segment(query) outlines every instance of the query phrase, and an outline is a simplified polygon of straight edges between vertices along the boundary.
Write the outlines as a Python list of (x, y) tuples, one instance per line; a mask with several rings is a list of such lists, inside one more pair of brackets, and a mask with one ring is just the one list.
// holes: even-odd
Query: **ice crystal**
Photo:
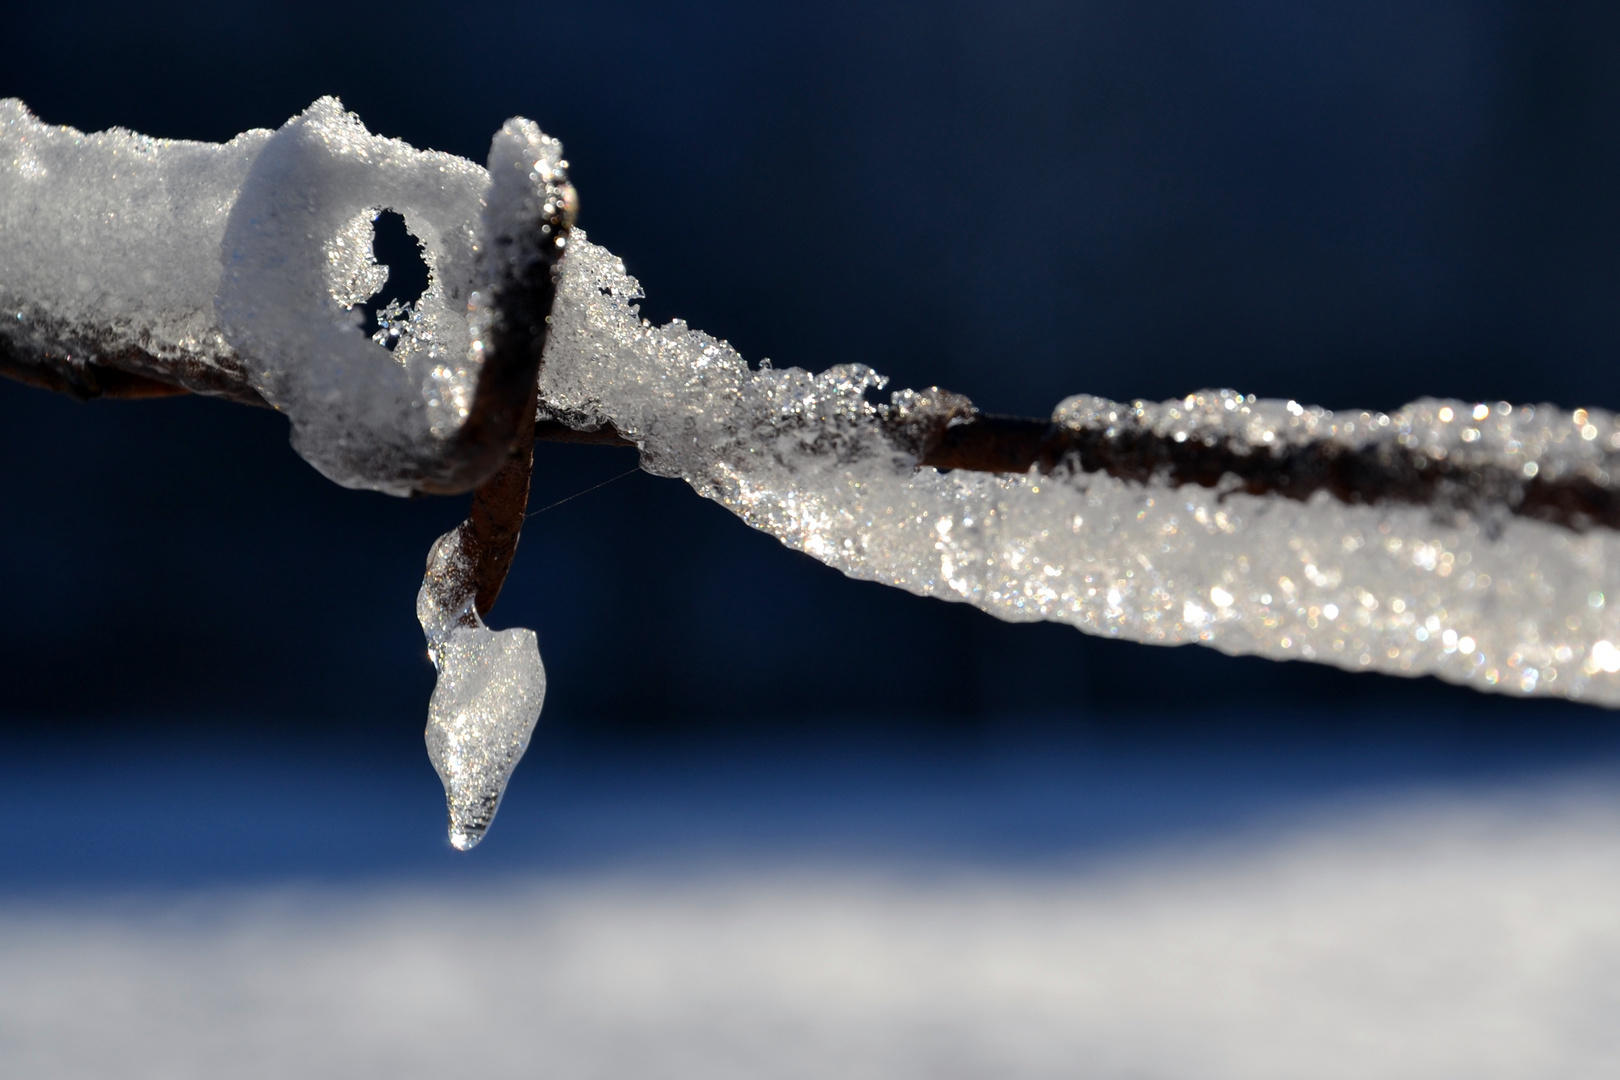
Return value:
[[(841, 365), (816, 375), (795, 368), (752, 370), (730, 346), (676, 321), (657, 328), (639, 318), (640, 287), (617, 258), (574, 232), (540, 381), (542, 409), (580, 427), (610, 423), (642, 448), (644, 468), (686, 481), (754, 526), (856, 578), (879, 581), (922, 595), (966, 602), (1011, 621), (1054, 620), (1107, 636), (1158, 644), (1203, 643), (1224, 651), (1410, 675), (1429, 674), (1480, 688), (1620, 703), (1620, 554), (1609, 528), (1581, 529), (1434, 491), (1428, 504), (1346, 502), (1325, 488), (1301, 497), (1247, 491), (1230, 475), (1208, 488), (1155, 470), (1133, 480), (1066, 460), (1049, 473), (1002, 475), (928, 468), (893, 433), (911, 412), (961, 408), (931, 392), (895, 394), (887, 408), (869, 403), (865, 393), (886, 381), (864, 365)], [(1074, 397), (1057, 406), (1054, 424), (1113, 437), (1129, 426), (1167, 440), (1277, 456), (1306, 445), (1333, 452), (1399, 451), (1459, 467), (1464, 477), (1572, 478), (1606, 493), (1620, 474), (1620, 423), (1604, 411), (1424, 400), (1392, 413), (1331, 412), (1224, 391), (1205, 391), (1159, 405)]]
[(151, 139), (117, 128), (93, 134), (40, 123), (18, 100), (0, 100), (0, 310), (8, 315), (0, 332), (27, 353), (50, 349), (73, 358), (136, 348), (164, 359), (186, 358), (203, 367), (238, 373), (242, 361), (220, 330), (214, 307), (221, 279), (220, 247), (240, 188), (273, 135), (269, 130), (251, 130), (224, 144)]
[[(0, 335), (18, 357), (84, 363), (113, 355), (204, 393), (236, 386), (287, 413), (296, 450), (341, 485), (402, 493), (465, 489), (476, 482), (447, 451), (462, 429), (489, 353), (487, 302), (535, 245), (520, 242), (537, 212), (563, 196), (561, 146), (527, 121), (512, 120), (494, 137), (490, 160), (498, 175), (471, 161), (373, 135), (334, 98), (323, 98), (276, 131), (253, 130), (223, 145), (153, 139), (118, 129), (92, 134), (41, 123), (18, 100), (0, 100), (0, 309), (7, 313)], [(388, 273), (372, 256), (372, 221), (383, 208), (397, 211), (422, 246), (430, 283), (413, 305), (391, 311), (382, 343), (361, 332), (355, 306), (380, 289)]]
[[(126, 372), (272, 405), (289, 415), (298, 452), (337, 483), (397, 493), (466, 490), (489, 475), (487, 459), (446, 453), (463, 431), (500, 348), (532, 349), (542, 323), (551, 327), (539, 384), (539, 413), (581, 430), (609, 425), (640, 447), (644, 469), (686, 481), (754, 526), (852, 576), (975, 606), (1007, 620), (1055, 620), (1108, 636), (1439, 678), (1519, 694), (1555, 694), (1620, 706), (1619, 419), (1604, 411), (1426, 399), (1392, 412), (1335, 412), (1214, 389), (1159, 404), (1070, 397), (1052, 413), (1053, 453), (1023, 474), (939, 470), (923, 463), (931, 437), (974, 416), (971, 401), (934, 388), (867, 400), (887, 380), (863, 365), (752, 370), (728, 344), (674, 321), (658, 328), (639, 317), (640, 287), (615, 256), (568, 229), (574, 207), (560, 145), (526, 120), (510, 120), (493, 138), (487, 167), (377, 136), (329, 97), (275, 131), (253, 130), (221, 145), (150, 139), (118, 129), (92, 135), (40, 123), (17, 100), (0, 101), (0, 341), (8, 363), (82, 365), (116, 359)], [(452, 843), (468, 849), (485, 834), (544, 702), (545, 674), (532, 631), (489, 631), (476, 612), (465, 527), (442, 536), (432, 550), (417, 607), (438, 676), (425, 737), (448, 798)], [(398, 211), (421, 244), (430, 282), (416, 303), (386, 305), (369, 337), (355, 311), (388, 277), (372, 253), (373, 221), (383, 208)], [(498, 398), (509, 412), (531, 369), (507, 365)], [(549, 321), (544, 310), (556, 254), (568, 250)]]
[(438, 677), (430, 704), (425, 739), (429, 756), (446, 790), (450, 843), (459, 850), (468, 850), (482, 839), (496, 813), (512, 773), (526, 749), (543, 704), (547, 682), (534, 631), (518, 628), (491, 632), (478, 617), (461, 528), (442, 535), (429, 552), (427, 571), (417, 599), (417, 612)]

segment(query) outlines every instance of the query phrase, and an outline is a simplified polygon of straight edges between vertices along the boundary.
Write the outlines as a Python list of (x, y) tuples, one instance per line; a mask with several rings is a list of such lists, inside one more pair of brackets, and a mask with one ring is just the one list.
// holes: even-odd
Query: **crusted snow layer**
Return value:
[(459, 850), (468, 850), (481, 840), (494, 817), (511, 775), (526, 749), (544, 702), (546, 677), (534, 631), (518, 628), (491, 632), (476, 613), (471, 571), (459, 528), (441, 536), (430, 551), (427, 568), (416, 609), (438, 677), (430, 705), (425, 738), (430, 759), (444, 786), (448, 805), (450, 842)]
[[(555, 235), (549, 221), (562, 209), (571, 221), (577, 198), (566, 177), (567, 164), (560, 141), (544, 134), (533, 121), (513, 117), (493, 137), (488, 161), (490, 184), (486, 191), (482, 225), (482, 281), (491, 282), (519, 280), (532, 265), (546, 259), (548, 246), (565, 247), (567, 238)], [(487, 318), (491, 317), (487, 297), (473, 300)]]
[[(648, 471), (683, 479), (754, 526), (850, 575), (976, 606), (1007, 620), (1056, 620), (1099, 634), (1158, 644), (1201, 642), (1224, 651), (1410, 675), (1430, 674), (1483, 689), (1562, 695), (1620, 706), (1620, 564), (1610, 530), (1581, 532), (1504, 512), (1489, 518), (1419, 506), (1346, 504), (1321, 491), (1305, 501), (1151, 479), (1140, 483), (1064, 465), (1050, 475), (995, 475), (923, 468), (886, 433), (881, 412), (862, 395), (886, 380), (862, 365), (840, 365), (816, 376), (798, 369), (753, 371), (731, 347), (678, 321), (656, 328), (638, 316), (639, 286), (617, 258), (574, 231), (541, 376), (541, 408), (579, 427), (608, 422), (641, 446)], [(1620, 444), (1620, 430), (1608, 414), (1423, 401), (1394, 414), (1338, 414), (1214, 390), (1155, 407), (1076, 397), (1060, 405), (1053, 420), (1062, 424), (1136, 423), (1175, 439), (1220, 435), (1257, 448), (1335, 438), (1351, 448), (1377, 438), (1533, 475), (1582, 475), (1607, 485), (1608, 451)], [(897, 393), (889, 417), (929, 407), (928, 394)]]
[[(465, 477), (444, 475), (446, 447), (463, 427), (489, 350), (489, 297), (534, 251), (509, 241), (541, 230), (529, 227), (563, 189), (561, 147), (528, 121), (510, 120), (492, 143), (490, 163), (502, 179), (492, 200), (490, 172), (474, 162), (373, 135), (334, 98), (323, 98), (275, 132), (257, 130), (220, 145), (146, 138), (118, 128), (92, 135), (38, 122), (18, 100), (0, 101), (0, 309), (6, 316), (0, 331), (22, 356), (130, 363), (130, 350), (167, 363), (162, 372), (206, 392), (237, 385), (288, 414), (298, 453), (339, 484), (398, 493), (470, 486)], [(371, 254), (372, 221), (383, 208), (397, 210), (422, 244), (430, 286), (412, 306), (389, 313), (393, 352), (361, 332), (356, 305), (380, 289), (388, 275)]]
[(186, 357), (235, 373), (241, 366), (215, 319), (215, 299), (221, 275), (220, 247), (236, 195), (273, 133), (254, 129), (224, 144), (153, 139), (116, 128), (95, 135), (41, 123), (16, 99), (0, 100), (0, 304), (6, 336), (34, 350), (50, 345), (69, 355), (102, 353), (133, 348), (164, 358)]

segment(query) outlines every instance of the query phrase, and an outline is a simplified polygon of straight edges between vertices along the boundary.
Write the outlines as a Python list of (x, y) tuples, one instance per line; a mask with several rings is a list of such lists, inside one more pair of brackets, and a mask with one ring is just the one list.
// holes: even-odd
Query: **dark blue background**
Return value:
[[(1041, 416), (1070, 392), (1159, 399), (1213, 384), (1335, 407), (1392, 407), (1421, 394), (1620, 407), (1620, 8), (1600, 2), (1380, 2), (1084, 3), (1047, 3), (355, 5), (15, 5), (6, 13), (0, 87), (50, 122), (212, 141), (283, 122), (321, 94), (336, 94), (375, 131), (480, 160), (504, 117), (527, 114), (566, 143), (590, 236), (625, 258), (656, 320), (677, 315), (779, 366), (867, 362), (905, 385), (949, 386), (990, 410)], [(1056, 625), (1010, 626), (968, 609), (849, 580), (741, 524), (679, 484), (637, 474), (534, 519), (492, 624), (535, 627), (551, 678), (545, 724), (553, 754), (630, 786), (634, 761), (707, 761), (688, 780), (793, 760), (804, 738), (863, 774), (867, 793), (932, 782), (916, 754), (978, 754), (1013, 730), (1133, 745), (1145, 760), (1239, 760), (1293, 738), (1266, 781), (1214, 764), (1227, 789), (1287, 791), (1302, 762), (1350, 755), (1360, 778), (1454, 772), (1612, 756), (1609, 715), (1573, 705), (1487, 697), (1436, 683), (1102, 641)], [(296, 790), (308, 746), (338, 755), (336, 787), (363, 791), (367, 776), (408, 776), (437, 820), (419, 737), (432, 680), (412, 605), (428, 543), (462, 516), (464, 499), (402, 501), (336, 489), (291, 454), (280, 417), (201, 399), (82, 405), (0, 381), (0, 722), (14, 746), (6, 806), (53, 821), (45, 792), (71, 787), (78, 752), (101, 763), (102, 818), (153, 845), (166, 809), (136, 778), (174, 794), (174, 748), (205, 734), (216, 760), (284, 756), (209, 796), (227, 806), (204, 850), (236, 849), (241, 860), (318, 833), (318, 799), (302, 819), (241, 793)], [(533, 505), (544, 506), (631, 467), (628, 451), (545, 446), (538, 457)], [(1138, 819), (1209, 816), (1212, 804), (1130, 784)], [(26, 863), (43, 879), (104, 861), (89, 817), (80, 854)], [(1078, 791), (1090, 754), (1070, 744)]]

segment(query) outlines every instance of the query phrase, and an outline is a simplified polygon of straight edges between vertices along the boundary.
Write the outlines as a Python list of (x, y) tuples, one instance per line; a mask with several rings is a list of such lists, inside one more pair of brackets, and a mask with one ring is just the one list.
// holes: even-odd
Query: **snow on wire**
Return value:
[[(372, 135), (330, 98), (274, 131), (252, 131), (221, 145), (154, 140), (119, 130), (92, 135), (40, 123), (16, 100), (0, 105), (0, 373), (83, 395), (157, 384), (272, 406), (289, 415), (296, 450), (337, 483), (397, 493), (470, 490), (522, 456), (509, 562), (527, 486), (527, 445), (534, 422), (563, 437), (631, 442), (648, 472), (681, 478), (755, 527), (851, 576), (975, 606), (1009, 621), (1052, 620), (1111, 637), (1445, 679), (1482, 689), (1620, 703), (1620, 420), (1604, 411), (1426, 399), (1392, 412), (1335, 412), (1214, 389), (1162, 404), (1070, 397), (1045, 421), (999, 422), (937, 387), (868, 400), (887, 381), (868, 367), (753, 369), (727, 344), (676, 321), (656, 327), (639, 317), (640, 287), (617, 258), (572, 228), (573, 200), (559, 143), (514, 119), (494, 137), (488, 167)], [(439, 673), (427, 739), (448, 794), (458, 848), (481, 838), (538, 715), (546, 681), (532, 633), (484, 628), (506, 561), (472, 591), (481, 553), (477, 500), (468, 524), (436, 543), (418, 607)], [(431, 285), (403, 319), (393, 353), (362, 332), (354, 309), (387, 279), (371, 255), (371, 221), (382, 208), (397, 210), (424, 245)]]

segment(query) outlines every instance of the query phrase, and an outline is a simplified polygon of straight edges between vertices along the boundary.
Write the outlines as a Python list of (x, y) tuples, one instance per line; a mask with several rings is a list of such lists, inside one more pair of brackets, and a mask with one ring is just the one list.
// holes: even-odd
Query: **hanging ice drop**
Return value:
[(458, 850), (469, 850), (480, 842), (497, 811), (508, 781), (527, 747), (544, 701), (546, 678), (534, 632), (524, 628), (490, 631), (477, 614), (470, 566), (461, 527), (441, 536), (430, 551), (427, 569), (417, 602), (417, 613), (439, 676), (431, 699), (425, 738), (430, 759), (444, 786), (448, 805), (450, 843)]

